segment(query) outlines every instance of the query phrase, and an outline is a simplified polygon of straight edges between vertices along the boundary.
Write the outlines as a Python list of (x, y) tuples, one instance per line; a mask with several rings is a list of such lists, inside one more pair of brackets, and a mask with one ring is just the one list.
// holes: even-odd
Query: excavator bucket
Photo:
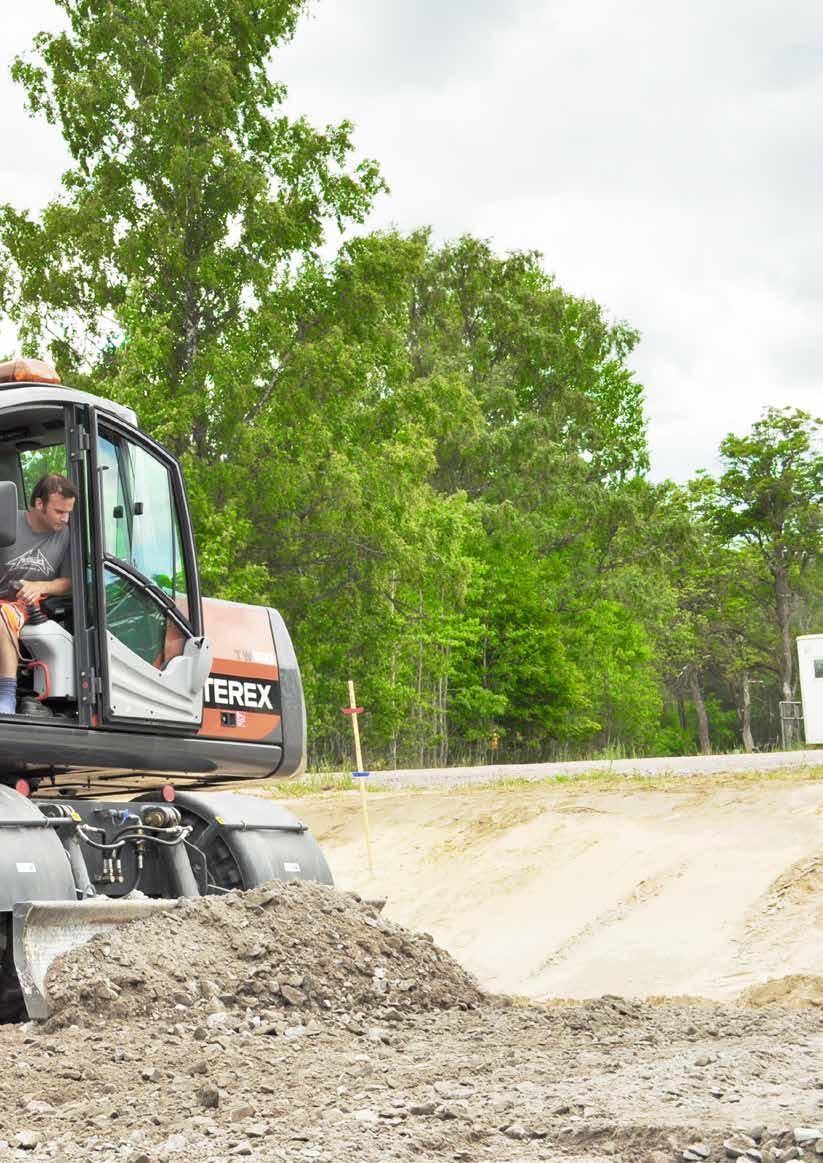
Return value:
[(46, 980), (49, 968), (59, 956), (78, 947), (97, 935), (111, 930), (116, 926), (177, 907), (178, 900), (116, 900), (99, 897), (93, 900), (74, 902), (22, 902), (15, 905), (13, 912), (13, 953), (16, 970), (29, 1018), (36, 1020), (46, 1020), (52, 1012)]

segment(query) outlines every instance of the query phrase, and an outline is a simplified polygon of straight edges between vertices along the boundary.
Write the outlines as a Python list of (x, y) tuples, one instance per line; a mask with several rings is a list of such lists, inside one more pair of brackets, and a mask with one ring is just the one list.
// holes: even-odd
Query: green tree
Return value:
[[(37, 219), (6, 204), (0, 211), (0, 265), (3, 271), (3, 302), (29, 352), (48, 347), (65, 377), (133, 406), (147, 429), (176, 452), (184, 463), (199, 536), (204, 581), (210, 590), (239, 600), (272, 600), (270, 565), (279, 565), (281, 545), (271, 543), (286, 522), (348, 486), (346, 456), (334, 458), (339, 424), (299, 405), (311, 392), (293, 390), (300, 377), (292, 375), (288, 408), (283, 381), (328, 289), (316, 258), (327, 228), (362, 221), (383, 184), (373, 161), (350, 164), (352, 127), (347, 121), (319, 130), (284, 113), (285, 88), (271, 78), (272, 52), (292, 35), (305, 3), (299, 0), (116, 0), (103, 4), (56, 0), (70, 20), (67, 32), (38, 35), (32, 60), (17, 60), (12, 71), (27, 93), (29, 110), (59, 126), (75, 164), (63, 177), (63, 191)], [(348, 390), (357, 360), (343, 361), (336, 388)], [(278, 504), (278, 525), (265, 527), (266, 512)], [(309, 538), (303, 549), (310, 567), (316, 556)]]
[(109, 0), (56, 0), (70, 19), (67, 33), (37, 38), (35, 58), (14, 66), (32, 108), (60, 126), (74, 161), (61, 194), (37, 220), (6, 205), (0, 213), (4, 303), (30, 351), (46, 339), (63, 371), (134, 407), (149, 430), (183, 458), (197, 526), (205, 586), (225, 597), (280, 605), (293, 630), (303, 665), (315, 754), (339, 760), (346, 750), (339, 709), (346, 677), (357, 677), (371, 746), (385, 757), (445, 761), (451, 754), (480, 754), (495, 729), (510, 753), (539, 758), (560, 748), (607, 744), (649, 748), (664, 686), (651, 649), (669, 599), (644, 525), (656, 502), (643, 479), (647, 461), (643, 392), (626, 364), (638, 336), (628, 325), (609, 321), (597, 303), (564, 293), (532, 251), (498, 256), (487, 242), (467, 237), (437, 248), (427, 232), (373, 234), (350, 241), (331, 262), (320, 258), (326, 228), (362, 221), (383, 183), (373, 162), (354, 163), (348, 122), (319, 131), (283, 114), (284, 89), (271, 79), (271, 52), (291, 35), (304, 5), (294, 0)]
[(726, 467), (717, 482), (705, 477), (695, 485), (701, 510), (728, 544), (748, 544), (760, 558), (771, 580), (782, 696), (785, 701), (796, 697), (796, 672), (792, 639), (807, 574), (819, 563), (823, 517), (823, 455), (820, 450), (821, 421), (800, 410), (771, 408), (754, 424), (750, 434), (740, 437), (731, 434), (721, 443), (721, 455)]
[(645, 453), (641, 390), (621, 364), (631, 334), (608, 323), (595, 305), (564, 294), (542, 270), (535, 255), (495, 256), (488, 246), (470, 238), (436, 249), (425, 231), (407, 237), (391, 232), (360, 238), (346, 246), (333, 264), (305, 273), (306, 325), (280, 380), (276, 409), (261, 409), (254, 432), (260, 469), (253, 479), (222, 462), (211, 474), (226, 474), (225, 496), (249, 498), (263, 471), (270, 486), (257, 502), (258, 534), (251, 548), (272, 579), (301, 643), (321, 752), (333, 753), (339, 738), (339, 696), (324, 691), (324, 678), (352, 667), (373, 687), (371, 737), (392, 756), (442, 761), (447, 754), (478, 754), (496, 728), (509, 746), (537, 758), (567, 741), (579, 745), (598, 729), (573, 651), (583, 647), (563, 626), (571, 618), (566, 595), (579, 591), (584, 576), (596, 580), (602, 554), (592, 530), (598, 516), (642, 469)]
[[(661, 747), (688, 751), (698, 747), (703, 753), (729, 745), (729, 723), (736, 717), (743, 749), (752, 750), (755, 744), (751, 693), (778, 675), (773, 627), (769, 620), (769, 591), (764, 563), (747, 544), (729, 543), (701, 512), (692, 489), (666, 484), (649, 487), (642, 511), (646, 517), (631, 530), (634, 558), (640, 565), (632, 592), (622, 595), (632, 616), (641, 617), (654, 648), (657, 669), (664, 680), (671, 708), (677, 712), (677, 728), (672, 717), (665, 714)], [(756, 725), (760, 743), (770, 742), (764, 725)], [(617, 574), (625, 585), (626, 572)]]
[(148, 417), (153, 431), (177, 450), (207, 461), (220, 456), (236, 427), (253, 419), (262, 402), (273, 395), (295, 339), (301, 287), (292, 287), (295, 261), (317, 253), (327, 225), (362, 221), (382, 183), (373, 161), (346, 168), (352, 148), (349, 122), (319, 130), (282, 112), (286, 88), (269, 77), (272, 51), (293, 34), (304, 0), (154, 0), (54, 0), (70, 19), (68, 31), (36, 36), (34, 59), (15, 61), (12, 74), (26, 89), (29, 110), (59, 126), (75, 164), (61, 180), (65, 191), (36, 219), (7, 205), (0, 210), (4, 303), (29, 350), (39, 350), (45, 340), (65, 373), (91, 368), (94, 380)]
[[(636, 337), (628, 327), (608, 323), (598, 305), (566, 294), (545, 271), (536, 253), (496, 256), (488, 244), (468, 237), (436, 250), (425, 231), (405, 239), (393, 234), (371, 236), (348, 247), (340, 273), (360, 325), (367, 318), (369, 334), (382, 336), (373, 405), (413, 413), (423, 425), (437, 465), (429, 481), (437, 497), (467, 497), (476, 524), (461, 548), (473, 579), (457, 608), (451, 608), (448, 686), (453, 747), (474, 750), (495, 728), (502, 732), (507, 753), (539, 757), (563, 741), (578, 743), (597, 729), (580, 669), (569, 649), (580, 645), (564, 631), (564, 596), (598, 571), (593, 559), (592, 526), (617, 492), (640, 473), (647, 462), (641, 389), (624, 365)], [(444, 683), (435, 668), (430, 677), (440, 699)]]

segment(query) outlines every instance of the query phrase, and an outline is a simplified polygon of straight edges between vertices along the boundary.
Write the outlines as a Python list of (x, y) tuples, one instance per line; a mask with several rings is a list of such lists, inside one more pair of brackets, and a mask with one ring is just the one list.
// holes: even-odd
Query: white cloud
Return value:
[[(333, 63), (315, 48), (330, 35), (350, 77), (370, 73), (368, 53), (381, 52), (380, 76), (403, 76), (424, 50), (425, 37), (402, 40), (380, 28), (380, 44), (361, 56), (344, 29), (359, 20), (360, 2), (337, 0), (300, 30), (279, 71), (291, 84), (292, 102), (322, 121), (344, 111), (357, 122), (359, 148), (380, 159), (393, 191), (376, 216), (404, 227), (432, 222), (439, 238), (470, 231), (492, 239), (500, 249), (537, 248), (568, 290), (600, 300), (614, 316), (630, 321), (644, 336), (633, 363), (646, 386), (654, 473), (684, 479), (700, 466), (714, 467), (717, 446), (728, 430), (744, 431), (769, 403), (823, 410), (820, 264), (823, 259), (823, 234), (818, 213), (823, 163), (819, 125), (823, 94), (823, 9), (812, 0), (791, 0), (784, 4), (699, 0), (678, 7), (651, 0), (581, 0), (517, 5), (504, 26), (481, 24), (488, 52), (479, 71), (472, 41), (451, 39), (451, 76), (432, 85), (421, 68), (419, 86), (388, 84), (383, 92), (340, 86)], [(383, 2), (384, 16), (407, 6)], [(442, 6), (465, 14), (471, 4)]]
[(0, 150), (1, 199), (19, 207), (42, 208), (57, 191), (61, 174), (70, 161), (58, 129), (40, 119), (34, 120), (25, 112), (23, 89), (12, 82), (9, 71), (14, 58), (29, 51), (35, 34), (42, 30), (54, 31), (63, 26), (64, 22), (51, 0), (27, 0), (26, 5), (14, 5), (14, 11), (4, 11), (4, 35), (0, 58)]

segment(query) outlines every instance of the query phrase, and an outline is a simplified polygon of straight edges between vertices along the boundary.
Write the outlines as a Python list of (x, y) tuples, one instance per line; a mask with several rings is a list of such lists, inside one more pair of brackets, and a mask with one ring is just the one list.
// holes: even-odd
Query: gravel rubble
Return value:
[(823, 1009), (818, 1005), (724, 1005), (691, 999), (640, 1002), (608, 996), (584, 1002), (540, 1004), (483, 994), (470, 976), (429, 938), (399, 928), (362, 900), (315, 885), (274, 885), (199, 901), (100, 937), (57, 963), (48, 981), (58, 1009), (47, 1023), (0, 1027), (0, 1160), (229, 1163), (238, 1158), (268, 1163), (382, 1163), (427, 1160), (509, 1163), (564, 1159), (592, 1163), (609, 1159), (663, 1161), (741, 1159), (762, 1163), (823, 1159)]

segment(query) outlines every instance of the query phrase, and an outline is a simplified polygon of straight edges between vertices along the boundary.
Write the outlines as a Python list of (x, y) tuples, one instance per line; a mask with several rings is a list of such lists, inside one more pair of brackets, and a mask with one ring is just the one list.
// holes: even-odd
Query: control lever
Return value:
[[(40, 625), (48, 621), (47, 615), (42, 611), (38, 602), (32, 601), (25, 602), (27, 614), (27, 623), (31, 625)], [(14, 584), (15, 590), (19, 590), (23, 582), (18, 582)]]

